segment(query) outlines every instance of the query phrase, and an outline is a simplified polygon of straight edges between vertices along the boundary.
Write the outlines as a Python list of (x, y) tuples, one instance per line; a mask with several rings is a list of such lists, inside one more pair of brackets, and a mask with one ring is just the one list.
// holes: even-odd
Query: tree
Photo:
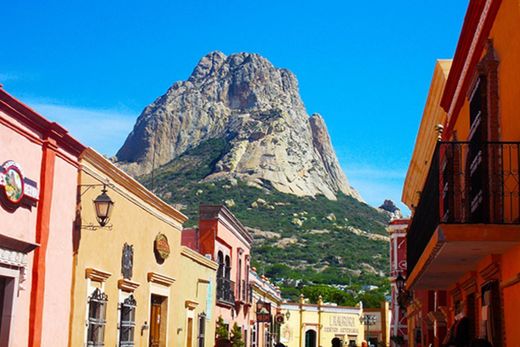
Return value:
[(217, 341), (218, 340), (227, 340), (229, 339), (229, 335), (228, 328), (223, 319), (222, 316), (219, 316), (216, 323), (216, 328), (215, 332)]
[(241, 329), (237, 324), (235, 321), (231, 333), (231, 346), (234, 347), (244, 347), (245, 345), (244, 341), (242, 339), (242, 333)]

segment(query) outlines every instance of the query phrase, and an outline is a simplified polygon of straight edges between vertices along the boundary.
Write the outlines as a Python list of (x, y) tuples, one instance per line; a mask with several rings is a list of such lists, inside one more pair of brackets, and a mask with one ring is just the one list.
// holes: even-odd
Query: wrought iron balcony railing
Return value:
[(217, 280), (217, 300), (226, 303), (235, 305), (235, 283), (232, 281), (228, 279), (220, 277), (218, 277)]
[(444, 223), (452, 224), (463, 223), (504, 224), (520, 224), (520, 210), (519, 168), (520, 160), (520, 142), (438, 142), (432, 160), (429, 172), (407, 234), (407, 251), (408, 273), (412, 271), (439, 224)]

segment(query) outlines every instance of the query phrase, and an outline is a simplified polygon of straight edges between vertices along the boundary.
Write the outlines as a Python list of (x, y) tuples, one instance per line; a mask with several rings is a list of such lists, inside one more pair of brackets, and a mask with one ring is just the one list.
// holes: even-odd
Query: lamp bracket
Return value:
[[(81, 184), (77, 186), (80, 187), (80, 197), (81, 196), (83, 196), (86, 192), (92, 188), (97, 187), (103, 187), (105, 190), (107, 186), (113, 188), (113, 185), (107, 182), (108, 183), (90, 184)], [(81, 190), (81, 189), (82, 188), (87, 188), (83, 190)]]
[(113, 225), (112, 224), (108, 224), (104, 226), (96, 225), (92, 223), (88, 223), (90, 224), (82, 225), (81, 224), (81, 229), (89, 230), (94, 231), (100, 229), (106, 229), (112, 231), (113, 227)]

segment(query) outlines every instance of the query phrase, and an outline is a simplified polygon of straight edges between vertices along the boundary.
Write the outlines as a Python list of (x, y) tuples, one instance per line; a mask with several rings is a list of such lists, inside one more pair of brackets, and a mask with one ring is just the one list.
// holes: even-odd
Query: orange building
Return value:
[(471, 0), (467, 12), (453, 62), (438, 62), (403, 191), (403, 201), (414, 213), (407, 234), (408, 277), (406, 283), (407, 308), (410, 346), (449, 343), (464, 345), (477, 338), (485, 339), (494, 346), (520, 346), (520, 331), (517, 327), (520, 314), (520, 121), (518, 117), (520, 106), (520, 2), (516, 0)]

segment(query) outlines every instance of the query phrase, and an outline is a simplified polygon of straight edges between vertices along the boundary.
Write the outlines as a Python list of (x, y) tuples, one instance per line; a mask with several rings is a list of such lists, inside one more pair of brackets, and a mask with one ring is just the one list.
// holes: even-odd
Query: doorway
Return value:
[(10, 341), (11, 329), (14, 308), (15, 294), (15, 287), (17, 286), (17, 282), (15, 278), (11, 277), (0, 276), (0, 346), (8, 346)]
[(152, 295), (151, 298), (150, 323), (149, 347), (166, 347), (166, 335), (167, 313), (167, 298), (163, 296), (156, 295)]
[(337, 337), (336, 337), (332, 339), (331, 343), (332, 347), (342, 347), (343, 344), (341, 339)]
[(316, 342), (316, 331), (314, 330), (308, 330), (305, 334), (305, 347), (316, 347), (317, 343)]

